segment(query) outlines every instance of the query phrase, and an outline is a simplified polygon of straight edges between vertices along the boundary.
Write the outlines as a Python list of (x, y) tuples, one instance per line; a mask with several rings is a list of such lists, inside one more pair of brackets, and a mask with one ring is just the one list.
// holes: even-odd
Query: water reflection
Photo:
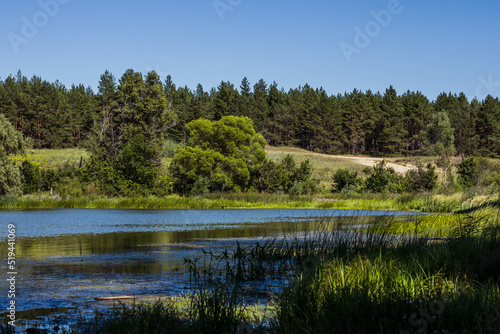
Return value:
[[(312, 227), (300, 223), (318, 219), (327, 222), (325, 217), (373, 216), (408, 213), (346, 210), (285, 210), (54, 210), (32, 211), (0, 211), (0, 220), (5, 230), (8, 223), (16, 224), (17, 237), (16, 252), (18, 271), (16, 301), (17, 311), (52, 309), (64, 309), (68, 312), (92, 311), (97, 304), (93, 297), (114, 295), (155, 296), (175, 295), (189, 290), (190, 286), (183, 268), (184, 258), (196, 258), (202, 255), (201, 249), (210, 249), (215, 252), (234, 247), (237, 239), (244, 244), (250, 245), (267, 236), (275, 236), (281, 233), (292, 231), (300, 232)], [(7, 246), (4, 239), (0, 247), (1, 258), (7, 258)], [(6, 294), (0, 294), (0, 305), (6, 305), (9, 301)], [(2, 281), (0, 288), (6, 292), (7, 283)]]

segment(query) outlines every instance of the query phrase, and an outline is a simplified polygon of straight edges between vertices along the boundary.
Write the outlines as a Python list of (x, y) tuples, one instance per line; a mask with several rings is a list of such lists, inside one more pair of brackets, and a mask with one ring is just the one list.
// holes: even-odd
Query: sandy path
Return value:
[[(349, 159), (356, 161), (359, 164), (367, 166), (372, 167), (384, 159), (382, 158), (360, 157), (349, 157), (337, 156), (333, 156), (331, 157)], [(386, 160), (386, 166), (391, 167), (398, 173), (404, 174), (408, 171), (417, 168), (414, 166), (405, 166), (393, 163)]]
[[(358, 156), (333, 155), (311, 152), (307, 152), (308, 155), (314, 155), (332, 159), (340, 159), (351, 160), (353, 163), (358, 164), (365, 166), (372, 167), (381, 161), (386, 159), (386, 166), (391, 167), (398, 173), (404, 174), (408, 171), (413, 169), (417, 169), (417, 167), (412, 165), (403, 166), (389, 161), (387, 159), (370, 157)], [(292, 152), (288, 152), (284, 151), (283, 154), (303, 154), (305, 153)]]

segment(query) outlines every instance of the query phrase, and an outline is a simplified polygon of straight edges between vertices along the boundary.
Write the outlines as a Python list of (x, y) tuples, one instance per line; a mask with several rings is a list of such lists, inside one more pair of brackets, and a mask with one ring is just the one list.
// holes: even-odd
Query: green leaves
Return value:
[(21, 177), (19, 169), (12, 161), (8, 159), (8, 155), (24, 154), (26, 148), (26, 144), (21, 133), (16, 130), (3, 114), (0, 114), (0, 196), (11, 196), (19, 194), (21, 191)]
[(350, 172), (348, 168), (344, 169), (338, 169), (332, 177), (333, 181), (332, 190), (334, 192), (339, 192), (345, 189), (353, 188), (357, 190), (358, 186), (362, 183), (362, 179), (358, 177), (358, 173), (353, 171), (354, 172)]
[(459, 176), (458, 182), (465, 188), (469, 188), (473, 186), (477, 182), (478, 174), (478, 168), (477, 170), (478, 164), (476, 158), (467, 158), (469, 159), (464, 159), (461, 163), (457, 165), (457, 172)]
[(170, 168), (174, 181), (174, 186), (175, 190), (181, 193), (186, 193), (191, 192), (193, 186), (200, 176), (210, 180), (210, 190), (229, 191), (237, 188), (240, 190), (246, 189), (250, 180), (250, 173), (248, 167), (243, 159), (234, 157), (227, 157), (218, 152), (210, 149), (204, 150), (198, 147), (187, 147), (177, 153), (172, 162)]
[(210, 190), (215, 191), (245, 190), (250, 186), (251, 180), (255, 178), (258, 170), (266, 160), (266, 154), (264, 150), (265, 142), (264, 138), (253, 129), (253, 122), (248, 118), (244, 117), (226, 116), (217, 121), (211, 122), (205, 119), (198, 119), (187, 124), (186, 128), (190, 135), (188, 142), (190, 146), (178, 152), (172, 161), (170, 169), (174, 178), (176, 190), (182, 193), (190, 192), (194, 184), (200, 176), (207, 178), (210, 182)]
[(16, 130), (3, 114), (0, 114), (0, 159), (4, 158), (10, 155), (24, 154), (25, 148), (25, 142), (21, 133)]
[(120, 79), (118, 86), (114, 83), (114, 78), (108, 71), (100, 78), (98, 99), (102, 112), (94, 130), (94, 134), (90, 139), (90, 148), (93, 158), (87, 165), (85, 174), (89, 181), (93, 181), (101, 187), (106, 193), (117, 194), (132, 192), (146, 193), (151, 191), (159, 177), (161, 158), (167, 133), (167, 129), (175, 123), (176, 115), (168, 106), (162, 83), (158, 75), (154, 72), (150, 72), (144, 77), (139, 73), (132, 70), (127, 70)]
[(373, 167), (373, 171), (371, 175), (366, 179), (366, 188), (370, 191), (377, 193), (393, 192), (398, 193), (404, 191), (404, 179), (402, 175), (396, 174), (395, 170), (391, 167), (387, 167), (385, 161), (383, 160)]

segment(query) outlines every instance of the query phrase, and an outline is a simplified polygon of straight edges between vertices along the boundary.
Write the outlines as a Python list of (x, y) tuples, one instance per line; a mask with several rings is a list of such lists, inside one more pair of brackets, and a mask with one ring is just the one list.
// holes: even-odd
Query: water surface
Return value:
[[(64, 310), (64, 314), (75, 314), (83, 310), (89, 311), (104, 303), (95, 301), (94, 297), (119, 295), (160, 296), (176, 295), (187, 291), (191, 288), (183, 268), (184, 259), (200, 257), (203, 249), (221, 250), (234, 247), (237, 240), (249, 245), (266, 237), (272, 237), (289, 230), (300, 231), (303, 222), (315, 220), (325, 221), (332, 217), (399, 215), (410, 215), (415, 213), (387, 211), (300, 209), (201, 210), (123, 210), (66, 209), (56, 210), (0, 211), (0, 221), (6, 238), (8, 223), (16, 226), (16, 255), (17, 259), (16, 304), (18, 311), (34, 311), (34, 315), (47, 313), (47, 309)], [(1, 258), (7, 258), (7, 245), (4, 237), (0, 247)], [(0, 304), (6, 307), (9, 301), (6, 293), (0, 293)], [(1, 290), (7, 291), (7, 283), (2, 279)], [(19, 313), (27, 318), (29, 313)]]

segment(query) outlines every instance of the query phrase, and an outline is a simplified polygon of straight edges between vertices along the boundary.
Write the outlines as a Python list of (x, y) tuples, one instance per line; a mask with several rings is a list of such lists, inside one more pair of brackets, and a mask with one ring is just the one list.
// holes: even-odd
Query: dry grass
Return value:
[[(373, 165), (383, 159), (364, 156), (342, 155), (330, 155), (311, 152), (303, 149), (291, 147), (278, 147), (266, 146), (266, 152), (269, 158), (276, 161), (283, 159), (288, 154), (292, 155), (299, 164), (308, 158), (313, 166), (313, 176), (320, 179), (322, 185), (329, 187), (331, 184), (332, 175), (339, 169), (347, 169), (358, 172), (358, 175), (365, 176), (364, 170), (368, 167)], [(410, 160), (406, 159), (400, 163), (401, 158), (384, 158), (387, 162), (392, 163), (396, 170), (402, 172), (407, 169), (416, 168), (416, 162), (411, 163)]]
[(35, 163), (40, 165), (43, 168), (56, 168), (61, 167), (67, 164), (75, 165), (80, 163), (81, 158), (85, 159), (89, 157), (89, 153), (85, 150), (76, 148), (74, 149), (44, 149), (28, 150), (26, 157), (17, 156), (13, 159), (20, 164), (25, 160), (28, 160)]

